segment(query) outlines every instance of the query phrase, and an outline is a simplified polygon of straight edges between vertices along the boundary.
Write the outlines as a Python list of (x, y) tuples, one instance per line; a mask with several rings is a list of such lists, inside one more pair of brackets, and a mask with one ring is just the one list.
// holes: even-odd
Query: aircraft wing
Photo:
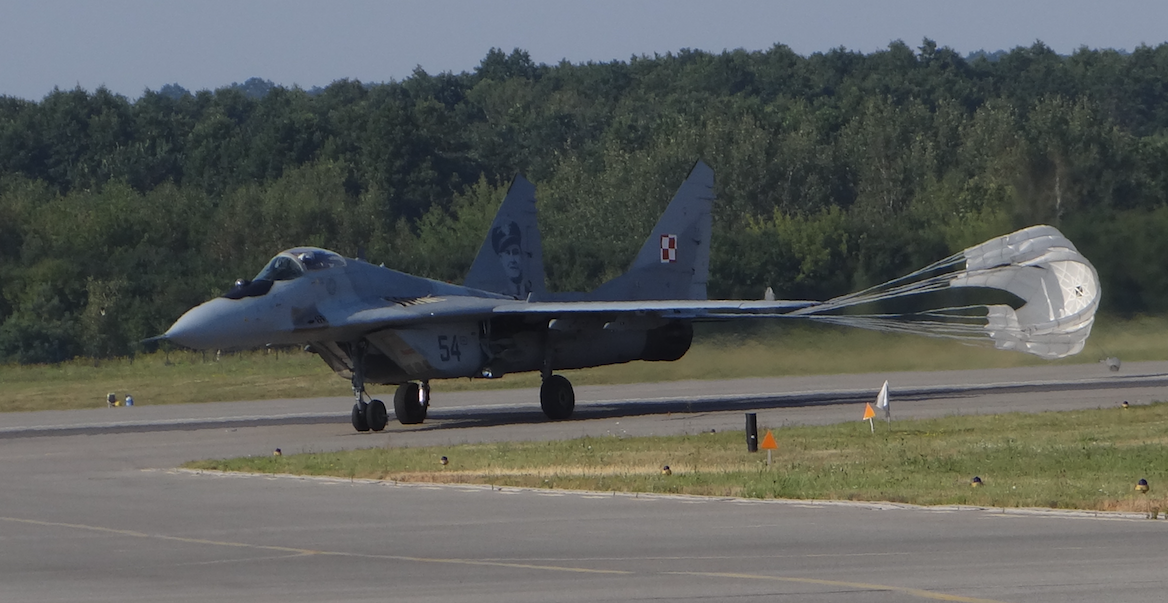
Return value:
[(550, 318), (559, 316), (621, 314), (652, 314), (667, 318), (702, 320), (717, 320), (730, 318), (780, 315), (817, 305), (821, 302), (780, 300), (776, 301), (748, 300), (640, 300), (636, 301), (577, 301), (555, 302), (509, 302), (495, 305), (492, 314), (546, 315)]
[(356, 333), (459, 320), (480, 320), (499, 315), (517, 315), (550, 318), (590, 315), (594, 316), (630, 314), (641, 315), (649, 314), (665, 318), (701, 320), (719, 320), (732, 318), (782, 315), (819, 304), (811, 301), (699, 300), (584, 301), (538, 302), (515, 301), (467, 296), (449, 296), (445, 297), (428, 297), (406, 300), (387, 300), (383, 306), (363, 308), (342, 319), (332, 321), (331, 328)]
[(405, 299), (385, 299), (385, 305), (362, 308), (338, 321), (332, 323), (333, 328), (349, 329), (366, 332), (383, 328), (404, 327), (435, 322), (447, 322), (460, 319), (477, 320), (490, 317), (493, 311), (500, 303), (499, 299), (468, 296), (436, 296)]

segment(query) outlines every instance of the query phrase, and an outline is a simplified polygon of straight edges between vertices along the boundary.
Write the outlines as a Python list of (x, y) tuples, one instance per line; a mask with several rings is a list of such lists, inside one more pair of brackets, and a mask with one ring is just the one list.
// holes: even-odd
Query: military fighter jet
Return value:
[[(393, 402), (394, 414), (403, 425), (423, 423), (430, 404), (430, 380), (453, 378), (497, 378), (508, 373), (541, 372), (540, 404), (547, 418), (560, 421), (571, 417), (576, 401), (571, 383), (556, 371), (643, 360), (670, 361), (681, 358), (691, 346), (694, 321), (757, 317), (795, 317), (813, 319), (880, 329), (888, 314), (840, 316), (838, 310), (864, 300), (863, 292), (825, 302), (775, 301), (769, 292), (763, 301), (706, 299), (714, 178), (710, 167), (699, 161), (674, 197), (626, 273), (587, 293), (556, 294), (546, 291), (533, 185), (521, 176), (515, 177), (462, 286), (406, 274), (318, 248), (302, 247), (280, 252), (251, 280), (240, 280), (225, 294), (185, 312), (161, 338), (194, 349), (241, 349), (275, 345), (301, 345), (320, 356), (337, 374), (350, 379), (353, 393), (352, 424), (357, 431), (382, 431), (389, 421), (386, 405), (366, 394), (366, 383), (398, 385)], [(1042, 323), (1039, 335), (1065, 339), (1064, 330), (1085, 340), (1097, 304), (1098, 284), (1093, 268), (1071, 275), (1076, 282), (1063, 285), (1095, 296), (1054, 318), (1057, 328)], [(1000, 334), (1008, 331), (982, 313), (969, 324), (966, 317), (949, 326), (951, 333), (927, 332), (962, 339), (989, 337), (999, 346), (1033, 352), (1034, 330), (1004, 342)], [(962, 271), (945, 282), (950, 286), (970, 285), (971, 272)], [(1073, 247), (1060, 236), (1052, 238), (1041, 232), (1043, 242)], [(1058, 307), (1061, 299), (1026, 306)], [(897, 321), (883, 330), (910, 331)], [(905, 293), (906, 285), (895, 280), (897, 295)], [(872, 294), (887, 299), (890, 294), (879, 289)], [(976, 286), (997, 286), (982, 278)], [(1068, 327), (1071, 313), (1081, 320)], [(1050, 295), (1051, 286), (1043, 286), (1040, 293)], [(1010, 265), (1000, 260), (991, 270)]]

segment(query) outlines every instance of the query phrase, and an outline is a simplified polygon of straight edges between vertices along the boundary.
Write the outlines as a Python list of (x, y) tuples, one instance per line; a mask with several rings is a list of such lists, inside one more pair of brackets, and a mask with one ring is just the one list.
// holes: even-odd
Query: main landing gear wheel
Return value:
[(400, 423), (404, 425), (422, 424), (426, 417), (428, 406), (428, 400), (423, 400), (420, 394), (422, 390), (418, 383), (406, 383), (399, 386), (395, 392), (394, 401), (395, 413)]
[(574, 391), (569, 380), (559, 375), (552, 375), (543, 381), (540, 391), (541, 408), (547, 417), (552, 420), (566, 420), (572, 415), (575, 403)]
[(367, 405), (362, 403), (355, 403), (352, 409), (351, 418), (352, 424), (356, 431), (361, 432), (365, 432), (370, 430), (370, 427), (367, 421), (366, 408)]
[(380, 432), (386, 427), (388, 420), (387, 409), (382, 401), (375, 399), (366, 404), (365, 414), (365, 418), (368, 428), (375, 432)]

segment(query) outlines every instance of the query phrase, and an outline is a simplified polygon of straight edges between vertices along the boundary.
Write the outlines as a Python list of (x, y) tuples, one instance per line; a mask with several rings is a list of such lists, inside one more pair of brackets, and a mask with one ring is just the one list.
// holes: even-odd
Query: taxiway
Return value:
[(214, 475), (173, 470), (183, 461), (202, 458), (378, 446), (443, 445), (480, 441), (678, 433), (742, 429), (744, 411), (758, 413), (760, 426), (853, 420), (886, 377), (891, 382), (895, 417), (1101, 407), (1163, 399), (1168, 385), (1168, 363), (1136, 363), (1115, 374), (1096, 364), (987, 371), (837, 376), (578, 388), (578, 417), (568, 422), (546, 423), (532, 391), (462, 392), (437, 397), (427, 424), (407, 428), (394, 423), (382, 434), (356, 434), (348, 424), (348, 398), (16, 413), (0, 416), (0, 601), (486, 601), (775, 600), (884, 602), (914, 600), (975, 601), (1148, 601), (1164, 597), (1163, 545), (1168, 523), (1132, 515), (910, 507), (898, 505), (790, 502), (393, 484), (361, 481)]

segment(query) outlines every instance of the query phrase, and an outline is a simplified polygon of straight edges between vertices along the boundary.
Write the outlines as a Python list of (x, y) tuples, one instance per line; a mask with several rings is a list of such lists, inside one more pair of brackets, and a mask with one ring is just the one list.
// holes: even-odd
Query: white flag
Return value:
[(888, 382), (886, 379), (878, 395), (876, 402), (876, 407), (884, 409), (884, 415), (887, 421), (891, 419), (890, 411)]

